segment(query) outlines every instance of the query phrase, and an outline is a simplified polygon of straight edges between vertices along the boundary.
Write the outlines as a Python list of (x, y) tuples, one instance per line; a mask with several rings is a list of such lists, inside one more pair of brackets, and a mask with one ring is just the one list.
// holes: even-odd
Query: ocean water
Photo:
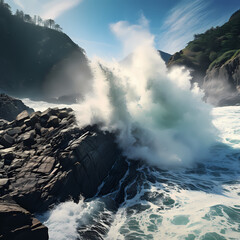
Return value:
[[(51, 240), (79, 239), (135, 240), (154, 239), (182, 239), (189, 240), (198, 239), (205, 240), (240, 239), (240, 123), (239, 119), (240, 107), (213, 108), (202, 101), (204, 94), (195, 83), (192, 87), (190, 73), (185, 68), (179, 67), (169, 70), (154, 48), (154, 38), (149, 31), (147, 21), (143, 21), (138, 25), (131, 25), (126, 22), (121, 22), (111, 25), (111, 29), (122, 42), (125, 49), (131, 48), (131, 57), (124, 62), (106, 62), (100, 59), (91, 60), (91, 67), (93, 74), (92, 88), (90, 92), (82, 93), (84, 100), (73, 106), (79, 126), (100, 123), (104, 130), (116, 132), (117, 142), (123, 153), (128, 159), (128, 169), (119, 183), (118, 187), (102, 195), (105, 183), (100, 186), (97, 195), (91, 199), (82, 200), (78, 203), (68, 202), (62, 203), (49, 212), (37, 217), (48, 227)], [(25, 103), (36, 110), (48, 106), (44, 103), (35, 103), (25, 99)]]
[[(78, 239), (106, 239), (110, 240), (121, 239), (131, 240), (136, 239), (200, 239), (204, 240), (219, 239), (240, 239), (240, 123), (239, 119), (240, 111), (240, 106), (231, 106), (212, 109), (213, 124), (218, 129), (219, 141), (212, 145), (209, 150), (209, 154), (203, 159), (198, 160), (193, 166), (179, 168), (163, 169), (144, 163), (135, 168), (134, 177), (129, 181), (125, 190), (125, 196), (124, 200), (117, 209), (111, 207), (117, 192), (113, 192), (103, 196), (97, 196), (86, 201), (82, 200), (77, 204), (72, 202), (61, 203), (52, 210), (38, 217), (49, 229), (49, 235), (51, 240)], [(25, 99), (24, 102), (37, 110), (44, 105)], [(121, 181), (123, 182), (130, 175), (129, 170)]]

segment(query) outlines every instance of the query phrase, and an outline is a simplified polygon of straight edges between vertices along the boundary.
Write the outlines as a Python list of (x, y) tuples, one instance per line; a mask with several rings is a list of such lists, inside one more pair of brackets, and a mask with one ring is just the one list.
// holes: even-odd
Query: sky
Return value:
[(160, 50), (172, 54), (184, 48), (189, 41), (193, 40), (194, 34), (202, 33), (212, 27), (219, 26), (226, 22), (232, 14), (240, 8), (240, 0), (5, 0), (11, 7), (14, 14), (17, 8), (31, 15), (39, 15), (44, 19), (53, 19), (62, 27), (64, 32), (75, 42), (81, 47), (85, 49), (87, 56), (91, 58), (97, 56), (108, 60), (113, 58), (118, 59), (123, 58), (125, 53), (122, 49), (121, 43), (113, 33), (111, 25), (121, 21), (129, 25), (135, 25), (145, 28), (155, 36), (155, 47)]

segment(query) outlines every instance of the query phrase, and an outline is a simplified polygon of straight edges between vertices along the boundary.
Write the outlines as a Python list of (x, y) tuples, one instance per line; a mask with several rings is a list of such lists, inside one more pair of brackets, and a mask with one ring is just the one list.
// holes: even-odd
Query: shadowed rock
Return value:
[(5, 120), (10, 121), (14, 120), (18, 114), (25, 110), (29, 113), (32, 113), (33, 111), (34, 110), (30, 108), (25, 105), (24, 105), (22, 101), (8, 96), (8, 95), (2, 93), (1, 95), (0, 93), (0, 118)]
[(27, 211), (15, 203), (6, 201), (0, 201), (0, 239), (9, 240), (13, 239), (24, 240), (32, 239), (37, 240), (48, 240), (48, 228), (43, 225)]
[(51, 206), (60, 201), (64, 201), (71, 198), (77, 202), (81, 195), (87, 198), (95, 195), (99, 186), (108, 174), (117, 159), (119, 159), (120, 153), (115, 142), (114, 135), (107, 132), (100, 131), (97, 126), (91, 126), (81, 129), (75, 125), (75, 117), (71, 109), (56, 109), (49, 109), (43, 112), (37, 112), (30, 115), (26, 112), (20, 113), (15, 121), (1, 127), (0, 136), (0, 143), (3, 147), (0, 150), (0, 166), (3, 173), (1, 176), (4, 180), (0, 186), (0, 190), (4, 196), (9, 196), (13, 199), (21, 206), (31, 212), (45, 211)]

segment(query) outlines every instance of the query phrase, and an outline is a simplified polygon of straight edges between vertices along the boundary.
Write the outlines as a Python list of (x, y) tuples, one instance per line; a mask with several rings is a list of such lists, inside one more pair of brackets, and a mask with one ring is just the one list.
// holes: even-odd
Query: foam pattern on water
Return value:
[[(213, 109), (214, 123), (219, 129), (222, 138), (225, 143), (219, 143), (212, 147), (209, 156), (191, 168), (170, 170), (160, 169), (143, 164), (136, 171), (125, 189), (125, 199), (118, 209), (112, 207), (116, 191), (105, 196), (98, 196), (86, 202), (81, 201), (77, 204), (70, 202), (62, 203), (52, 211), (45, 214), (41, 219), (49, 228), (50, 239), (86, 239), (90, 236), (94, 239), (186, 239), (202, 239), (206, 240), (215, 239), (240, 239), (240, 159), (239, 142), (230, 141), (239, 137), (236, 130), (240, 127), (237, 122), (240, 107), (228, 107)], [(128, 176), (124, 176), (122, 185)]]

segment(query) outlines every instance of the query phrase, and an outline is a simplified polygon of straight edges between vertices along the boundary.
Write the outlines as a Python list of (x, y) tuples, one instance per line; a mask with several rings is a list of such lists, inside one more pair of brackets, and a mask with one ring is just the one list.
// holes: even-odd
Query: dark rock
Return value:
[(68, 117), (69, 113), (65, 110), (61, 111), (60, 111), (58, 115), (59, 118), (62, 119)]
[(34, 125), (38, 122), (40, 115), (40, 113), (38, 112), (34, 112), (36, 113), (31, 114), (30, 119), (32, 125)]
[(0, 93), (0, 118), (10, 121), (14, 120), (18, 114), (25, 110), (29, 112), (29, 113), (33, 112), (33, 109), (30, 108), (25, 105), (24, 105), (22, 101), (11, 97), (7, 95), (2, 93), (1, 95)]
[(59, 124), (59, 118), (56, 116), (50, 116), (47, 122), (47, 126), (50, 127), (54, 127), (54, 128), (58, 126)]
[(35, 132), (40, 135), (42, 135), (41, 132), (42, 128), (40, 124), (41, 123), (36, 123), (34, 127), (35, 128)]
[(8, 125), (8, 121), (4, 120), (5, 119), (0, 119), (0, 131), (2, 129), (6, 129)]
[[(34, 98), (40, 100), (48, 98), (57, 97), (64, 95), (71, 95), (79, 91), (76, 82), (76, 74), (82, 83), (82, 88), (86, 89), (86, 85), (90, 85), (91, 71), (88, 65), (88, 60), (83, 49), (76, 44), (64, 33), (48, 28), (43, 28), (37, 25), (32, 25), (19, 18), (18, 20), (12, 13), (6, 14), (5, 8), (1, 7), (0, 11), (1, 35), (6, 37), (0, 37), (1, 53), (1, 76), (0, 89), (13, 94), (17, 96)], [(72, 72), (79, 72), (73, 75)], [(7, 50), (11, 49), (11, 53)], [(28, 49), (27, 53), (24, 49)]]
[(4, 146), (5, 147), (11, 147), (14, 142), (14, 138), (7, 134), (4, 134), (0, 139), (0, 144)]
[[(11, 180), (8, 188), (4, 190), (4, 194), (11, 196), (17, 203), (31, 212), (47, 210), (53, 204), (59, 201), (64, 201), (70, 198), (78, 201), (81, 195), (88, 198), (95, 195), (99, 186), (106, 177), (117, 159), (119, 159), (120, 153), (115, 142), (114, 135), (107, 132), (103, 133), (96, 126), (92, 126), (82, 129), (75, 126), (75, 118), (71, 109), (60, 109), (48, 109), (41, 113), (34, 113), (30, 116), (25, 112), (20, 114), (17, 119), (10, 124), (10, 128), (7, 131), (16, 137), (16, 145), (14, 139), (7, 144), (3, 141), (3, 147), (13, 147), (7, 150), (7, 155), (4, 149), (2, 155), (4, 166), (7, 170), (7, 175)], [(3, 133), (2, 139), (12, 137)], [(11, 127), (20, 122), (22, 127)], [(119, 172), (119, 177), (122, 176)]]
[(35, 143), (35, 139), (34, 141), (35, 136), (35, 132), (36, 131), (32, 130), (26, 133), (22, 136), (22, 140), (24, 145), (29, 147)]
[(23, 133), (25, 131), (27, 127), (26, 124), (23, 124), (20, 128)]
[[(47, 234), (47, 230), (44, 226), (39, 225), (39, 235), (34, 235), (37, 231), (33, 226), (34, 219), (30, 213), (45, 211), (52, 207), (57, 203), (71, 199), (77, 202), (82, 196), (85, 198), (93, 197), (98, 191), (98, 187), (106, 180), (104, 186), (101, 191), (100, 195), (117, 189), (120, 180), (124, 175), (127, 170), (128, 165), (121, 156), (120, 152), (115, 141), (115, 135), (108, 132), (103, 132), (96, 126), (90, 126), (81, 129), (76, 126), (75, 118), (71, 109), (49, 109), (41, 113), (33, 113), (30, 117), (25, 113), (20, 115), (17, 120), (7, 124), (9, 128), (0, 132), (1, 139), (5, 139), (2, 150), (0, 150), (0, 190), (1, 196), (15, 201), (14, 205), (25, 209), (17, 211), (14, 216), (20, 216), (17, 224), (8, 226), (2, 225), (4, 235), (12, 239), (39, 239), (37, 238), (45, 239), (45, 234)], [(129, 177), (124, 183), (118, 198), (111, 200), (117, 205), (124, 196), (124, 189), (127, 185)], [(105, 233), (107, 229), (100, 225), (91, 226), (93, 231)], [(1, 201), (0, 204), (0, 222), (1, 220), (1, 215), (5, 210), (1, 210)], [(21, 121), (21, 127), (16, 127), (16, 122), (19, 126)], [(15, 219), (10, 219), (13, 224)], [(3, 234), (0, 230), (0, 235)]]
[(28, 127), (32, 125), (32, 123), (30, 119), (29, 118), (25, 120), (24, 119), (24, 124)]
[(8, 135), (13, 136), (17, 134), (21, 133), (21, 128), (19, 127), (14, 127), (16, 128), (9, 129), (7, 132)]
[(6, 202), (2, 201), (1, 203), (0, 201), (0, 239), (4, 239), (9, 240), (13, 239), (24, 240), (30, 239), (39, 240), (43, 240), (48, 239), (48, 229), (43, 225), (27, 211), (16, 204), (11, 202)]
[(9, 152), (4, 155), (3, 156), (5, 165), (10, 165), (14, 158), (15, 158), (15, 154), (11, 152)]
[(42, 127), (40, 130), (41, 137), (42, 136), (43, 136), (49, 131), (47, 129)]

